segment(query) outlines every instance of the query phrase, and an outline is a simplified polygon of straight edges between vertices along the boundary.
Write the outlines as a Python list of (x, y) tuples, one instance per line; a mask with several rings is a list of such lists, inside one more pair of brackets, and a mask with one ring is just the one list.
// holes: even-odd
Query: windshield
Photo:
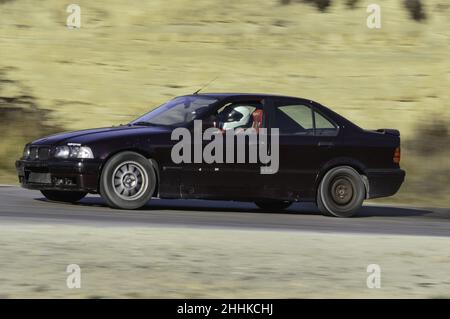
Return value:
[(187, 96), (183, 97), (178, 97), (164, 104), (150, 112), (144, 115), (129, 124), (140, 125), (149, 124), (147, 125), (179, 126), (184, 126), (190, 122), (200, 117), (209, 107), (213, 103), (217, 102), (217, 99), (201, 96)]

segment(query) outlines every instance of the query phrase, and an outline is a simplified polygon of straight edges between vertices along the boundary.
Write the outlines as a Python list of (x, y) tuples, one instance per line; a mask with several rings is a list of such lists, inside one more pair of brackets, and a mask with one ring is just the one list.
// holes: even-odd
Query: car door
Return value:
[[(204, 198), (235, 199), (251, 199), (256, 197), (261, 191), (260, 170), (261, 164), (250, 162), (250, 150), (258, 147), (258, 140), (244, 135), (247, 129), (253, 127), (255, 119), (259, 119), (258, 128), (264, 127), (263, 118), (263, 102), (259, 99), (254, 100), (243, 100), (226, 103), (220, 107), (218, 111), (219, 115), (223, 108), (230, 107), (230, 111), (234, 108), (239, 108), (246, 107), (251, 108), (249, 122), (244, 128), (236, 128), (236, 135), (231, 139), (227, 139), (227, 135), (232, 131), (225, 129), (232, 124), (232, 122), (222, 123), (220, 126), (221, 131), (216, 138), (222, 138), (223, 144), (223, 162), (219, 162), (207, 163), (204, 158), (201, 163), (193, 163), (185, 169), (184, 174), (182, 191), (185, 197)], [(239, 155), (243, 153), (244, 162), (238, 161)], [(210, 142), (204, 140), (203, 143), (203, 150)]]
[(264, 119), (264, 100), (257, 99), (255, 100), (246, 100), (236, 101), (232, 104), (237, 107), (244, 106), (250, 107), (251, 111), (250, 122), (244, 130), (240, 129), (235, 129), (235, 136), (232, 141), (233, 145), (233, 150), (230, 149), (230, 143), (224, 145), (224, 155), (229, 158), (234, 158), (232, 163), (223, 163), (219, 168), (219, 172), (215, 172), (217, 176), (220, 176), (220, 183), (219, 188), (231, 198), (246, 200), (251, 200), (258, 197), (261, 192), (263, 185), (261, 181), (261, 166), (258, 149), (259, 145), (259, 130), (265, 127)]
[[(270, 110), (270, 122), (271, 134), (275, 133), (273, 129), (279, 129), (279, 169), (277, 174), (267, 176), (265, 183), (266, 192), (281, 199), (295, 200), (300, 199), (314, 199), (314, 185), (316, 177), (322, 165), (334, 157), (339, 143), (339, 129), (337, 125), (318, 111), (309, 101), (292, 98), (278, 98), (273, 101), (273, 106)], [(271, 148), (277, 147), (272, 143)]]

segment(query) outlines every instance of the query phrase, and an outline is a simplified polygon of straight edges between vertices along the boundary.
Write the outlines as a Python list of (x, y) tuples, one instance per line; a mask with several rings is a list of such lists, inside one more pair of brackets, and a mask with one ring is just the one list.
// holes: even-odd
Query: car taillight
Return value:
[(400, 162), (401, 154), (400, 147), (397, 147), (394, 152), (393, 158), (393, 162), (397, 164), (401, 163)]

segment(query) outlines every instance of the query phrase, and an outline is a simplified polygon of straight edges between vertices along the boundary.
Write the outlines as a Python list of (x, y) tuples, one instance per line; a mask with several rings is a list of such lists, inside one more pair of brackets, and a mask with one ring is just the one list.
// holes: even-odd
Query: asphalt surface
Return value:
[(55, 224), (86, 224), (98, 226), (119, 226), (123, 225), (150, 226), (205, 227), (260, 229), (279, 229), (305, 231), (386, 234), (421, 235), (426, 236), (450, 236), (450, 208), (417, 208), (398, 206), (365, 205), (356, 217), (343, 219), (322, 216), (312, 204), (300, 203), (292, 205), (289, 210), (282, 212), (263, 212), (251, 203), (215, 201), (185, 200), (171, 200), (153, 199), (143, 208), (135, 211), (115, 210), (107, 207), (99, 196), (89, 196), (76, 204), (67, 204), (47, 201), (38, 191), (25, 190), (18, 187), (4, 186), (0, 188), (0, 224), (15, 222)]

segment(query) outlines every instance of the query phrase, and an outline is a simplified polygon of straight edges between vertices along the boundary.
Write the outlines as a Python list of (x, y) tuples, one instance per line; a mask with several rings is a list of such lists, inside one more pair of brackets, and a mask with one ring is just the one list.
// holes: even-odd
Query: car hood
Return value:
[(158, 133), (168, 132), (168, 128), (153, 126), (155, 127), (140, 126), (120, 125), (122, 126), (91, 129), (62, 133), (49, 136), (38, 139), (32, 142), (33, 145), (59, 145), (69, 143), (75, 143), (86, 144), (100, 140), (112, 138), (126, 138), (134, 136), (139, 136), (139, 137), (151, 135)]

